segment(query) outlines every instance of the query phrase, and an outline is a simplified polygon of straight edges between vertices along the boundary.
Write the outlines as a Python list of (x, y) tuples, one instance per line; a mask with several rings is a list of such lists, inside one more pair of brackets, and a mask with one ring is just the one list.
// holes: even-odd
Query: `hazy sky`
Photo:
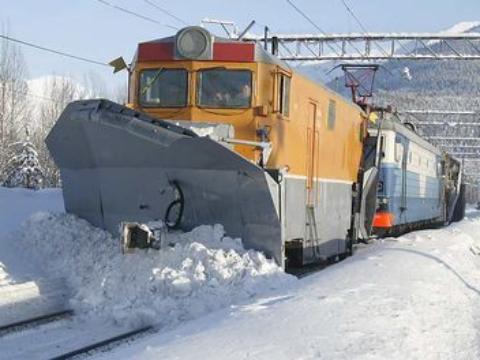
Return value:
[[(105, 62), (121, 55), (130, 60), (138, 42), (174, 34), (175, 30), (122, 13), (95, 0), (0, 0), (0, 21), (8, 34), (23, 40)], [(433, 32), (448, 28), (458, 22), (480, 20), (480, 0), (346, 0), (369, 31), (384, 32)], [(268, 24), (275, 32), (316, 32), (314, 28), (292, 9), (285, 0), (242, 0), (238, 1), (218, 0), (192, 1), (150, 0), (191, 24), (198, 24), (203, 17), (218, 18), (235, 21), (241, 29), (254, 19), (261, 24)], [(113, 75), (109, 69), (60, 57), (24, 47), (23, 49), (31, 78), (52, 74), (69, 74), (80, 78), (84, 73), (93, 72), (107, 82), (117, 83), (125, 77), (124, 73)], [(344, 32), (361, 31), (343, 6), (341, 0), (292, 0), (306, 12), (327, 32)], [(160, 22), (182, 28), (181, 23), (167, 16), (142, 0), (106, 0), (110, 2), (156, 19)], [(256, 27), (254, 31), (261, 33), (261, 27)]]

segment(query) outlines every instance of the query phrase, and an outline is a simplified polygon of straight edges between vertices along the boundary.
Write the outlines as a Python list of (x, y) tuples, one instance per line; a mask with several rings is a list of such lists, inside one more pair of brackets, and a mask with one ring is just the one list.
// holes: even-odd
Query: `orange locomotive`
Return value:
[[(323, 86), (310, 81), (264, 50), (260, 44), (216, 37), (200, 27), (189, 27), (179, 31), (175, 36), (139, 44), (129, 75), (129, 109), (103, 100), (93, 100), (74, 103), (67, 108), (50, 135), (47, 143), (62, 172), (67, 209), (113, 232), (125, 221), (145, 222), (160, 219), (185, 230), (206, 223), (222, 223), (228, 235), (241, 237), (246, 247), (261, 250), (283, 265), (286, 259), (302, 265), (348, 253), (358, 231), (354, 204), (360, 195), (358, 183), (366, 128), (366, 115), (359, 107)], [(79, 148), (84, 152), (87, 144), (92, 152), (79, 159)]]

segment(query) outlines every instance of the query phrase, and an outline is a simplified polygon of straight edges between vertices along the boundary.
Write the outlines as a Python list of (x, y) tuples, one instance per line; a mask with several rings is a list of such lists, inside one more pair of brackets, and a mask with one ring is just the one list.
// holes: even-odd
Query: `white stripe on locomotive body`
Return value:
[[(320, 178), (314, 177), (313, 180), (315, 181), (327, 183), (332, 183), (343, 184), (352, 185), (353, 181), (338, 179), (324, 178)], [(307, 176), (301, 175), (291, 174), (287, 174), (283, 176), (285, 177), (284, 178), (307, 180)]]

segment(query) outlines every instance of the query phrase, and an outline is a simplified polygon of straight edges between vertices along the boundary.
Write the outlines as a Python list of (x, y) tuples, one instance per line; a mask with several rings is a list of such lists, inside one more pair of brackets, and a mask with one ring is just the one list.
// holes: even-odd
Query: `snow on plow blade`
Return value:
[(68, 105), (46, 139), (46, 143), (61, 173), (66, 212), (73, 213), (118, 236), (120, 222), (145, 222), (163, 220), (177, 198), (178, 187), (182, 191), (183, 207), (178, 224), (180, 229), (189, 230), (199, 225), (219, 223), (223, 225), (228, 236), (241, 237), (245, 247), (262, 251), (282, 264), (282, 240), (277, 208), (278, 186), (266, 172), (221, 144), (206, 137), (199, 137), (189, 130), (135, 111), (106, 100), (76, 101)]

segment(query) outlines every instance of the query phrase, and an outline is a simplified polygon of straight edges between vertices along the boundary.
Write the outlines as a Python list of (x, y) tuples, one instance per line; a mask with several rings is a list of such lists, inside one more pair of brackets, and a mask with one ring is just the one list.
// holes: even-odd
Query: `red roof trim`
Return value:
[(154, 61), (173, 60), (173, 56), (174, 44), (171, 42), (163, 42), (161, 43), (143, 43), (139, 44), (138, 49), (138, 61), (141, 62)]
[(255, 44), (241, 43), (231, 43), (215, 42), (213, 45), (213, 60), (218, 61), (225, 61), (248, 62), (253, 62), (255, 59)]
[[(214, 42), (213, 47), (213, 61), (238, 62), (251, 62), (255, 61), (255, 44), (244, 43), (238, 42), (234, 43), (222, 42)], [(138, 55), (137, 60), (138, 62), (161, 61), (174, 60), (174, 42), (148, 42), (146, 43), (142, 43), (138, 45)]]

